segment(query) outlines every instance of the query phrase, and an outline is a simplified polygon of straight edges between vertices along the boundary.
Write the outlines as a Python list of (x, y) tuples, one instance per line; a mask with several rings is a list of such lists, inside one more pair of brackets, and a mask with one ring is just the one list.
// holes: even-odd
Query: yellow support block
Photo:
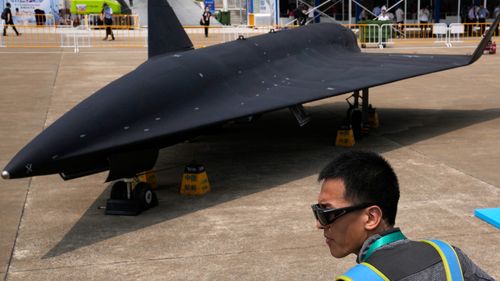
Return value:
[(207, 174), (205, 169), (203, 165), (195, 164), (188, 164), (185, 168), (182, 178), (180, 189), (180, 194), (185, 195), (203, 195), (211, 190)]
[(146, 171), (146, 172), (138, 176), (139, 180), (142, 182), (146, 182), (152, 189), (156, 189), (158, 187), (157, 178), (155, 172), (152, 170), (148, 171)]
[(346, 147), (350, 147), (354, 146), (355, 142), (353, 131), (351, 127), (341, 127), (337, 132), (336, 141), (335, 145), (337, 146)]
[(250, 27), (254, 27), (255, 25), (255, 15), (253, 13), (249, 13), (248, 16), (248, 24)]

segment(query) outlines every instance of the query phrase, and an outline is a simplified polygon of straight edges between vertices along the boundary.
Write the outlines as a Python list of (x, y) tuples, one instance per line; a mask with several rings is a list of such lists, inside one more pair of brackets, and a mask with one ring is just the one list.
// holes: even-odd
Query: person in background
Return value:
[(458, 248), (440, 240), (425, 240), (417, 241), (408, 239), (395, 224), (400, 194), (398, 179), (393, 169), (385, 159), (376, 153), (357, 151), (349, 151), (341, 154), (323, 168), (318, 177), (321, 187), (317, 203), (311, 206), (314, 215), (316, 219), (317, 228), (321, 230), (332, 257), (343, 258), (350, 254), (357, 254), (357, 265), (334, 280), (362, 281), (371, 280), (405, 280), (409, 281), (436, 280), (491, 281), (495, 280), (480, 268)]
[[(493, 14), (495, 19), (496, 18), (500, 15), (500, 2), (495, 8)], [(496, 32), (495, 35), (498, 36), (499, 32), (498, 34), (499, 27), (497, 26)]]
[(383, 21), (387, 21), (390, 20), (389, 13), (388, 15), (387, 10), (385, 6), (382, 6), (380, 15), (377, 18), (377, 20)]
[(376, 16), (374, 17), (378, 17), (381, 13), (381, 10), (380, 5), (379, 7), (378, 5), (374, 7), (372, 12), (374, 12), (372, 13)]
[(301, 16), (301, 12), (300, 5), (296, 7), (293, 14), (295, 21), (294, 25), (300, 25)]
[(485, 6), (481, 6), (478, 11), (477, 16), (478, 14), (478, 22), (480, 26), (481, 34), (484, 35), (486, 24), (486, 20), (489, 16), (489, 14), (490, 14), (488, 10)]
[(499, 16), (500, 14), (500, 2), (495, 8), (493, 13), (495, 18)]
[(400, 37), (404, 37), (404, 12), (400, 5), (395, 11), (396, 21), (398, 33), (397, 37), (400, 38)]
[(336, 19), (337, 15), (337, 9), (336, 5), (333, 5), (329, 10), (331, 11), (331, 15), (333, 19)]
[(205, 32), (205, 37), (208, 37), (208, 33), (210, 22), (210, 18), (212, 15), (212, 13), (210, 11), (210, 7), (208, 6), (206, 6), (204, 11), (202, 15), (202, 17), (200, 21), (200, 25), (205, 26), (204, 30)]
[(467, 21), (467, 15), (470, 8), (470, 7), (471, 6), (463, 5), (460, 12), (460, 22), (462, 23), (466, 23)]
[(312, 6), (308, 8), (307, 13), (307, 23), (314, 23), (314, 9)]
[(291, 7), (287, 10), (287, 14), (290, 21), (296, 20), (295, 19), (295, 7), (293, 6), (289, 6)]
[(308, 15), (308, 9), (306, 5), (305, 4), (301, 6), (301, 13), (302, 19), (300, 25), (305, 25), (307, 23)]
[(104, 3), (102, 13), (102, 19), (103, 17), (104, 24), (106, 27), (106, 37), (102, 40), (108, 40), (108, 36), (111, 36), (111, 40), (115, 40), (115, 37), (112, 30), (113, 20), (112, 15), (113, 17), (113, 12), (112, 10), (107, 3)]
[(299, 5), (296, 9), (294, 13), (295, 18), (296, 20), (296, 24), (301, 26), (305, 24), (306, 22), (307, 17), (304, 11), (305, 11), (305, 9), (303, 5)]
[(472, 36), (473, 35), (474, 27), (478, 20), (478, 14), (479, 8), (477, 5), (473, 5), (468, 9), (467, 19), (466, 24), (467, 22), (466, 31), (466, 32), (468, 36)]
[(387, 15), (389, 19), (389, 20), (394, 22), (395, 21), (395, 17), (393, 12), (389, 11), (387, 11)]
[(359, 16), (359, 20), (361, 21), (365, 21), (368, 20), (368, 12), (364, 9), (363, 9), (360, 14)]
[(8, 2), (6, 3), (6, 7), (3, 11), (2, 14), (2, 18), (4, 21), (4, 23), (3, 36), (7, 36), (6, 30), (10, 25), (15, 32), (17, 36), (20, 36), (21, 35), (17, 30), (15, 25), (14, 25), (11, 8), (11, 4)]
[(420, 35), (421, 37), (426, 38), (428, 37), (427, 30), (428, 25), (430, 16), (429, 6), (424, 6), (424, 8), (420, 9), (419, 15)]

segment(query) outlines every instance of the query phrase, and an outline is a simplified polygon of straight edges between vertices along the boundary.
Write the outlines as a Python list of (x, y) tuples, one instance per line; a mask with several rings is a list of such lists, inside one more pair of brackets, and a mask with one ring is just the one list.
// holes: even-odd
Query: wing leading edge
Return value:
[[(472, 63), (471, 56), (383, 54), (360, 53), (353, 34), (349, 31), (337, 37), (342, 27), (335, 24), (315, 24), (292, 30), (259, 36), (184, 53), (163, 56), (157, 60), (150, 60), (130, 74), (108, 85), (102, 94), (109, 102), (121, 99), (121, 94), (127, 89), (148, 94), (130, 96), (126, 103), (120, 105), (124, 112), (135, 112), (125, 123), (148, 129), (147, 137), (140, 131), (133, 133), (129, 131), (106, 129), (102, 139), (108, 140), (74, 150), (69, 158), (131, 145), (142, 147), (141, 143), (154, 143), (160, 147), (174, 136), (195, 131), (204, 127), (247, 116), (264, 113), (305, 103), (426, 74), (463, 66)], [(106, 112), (107, 102), (97, 102), (99, 95), (95, 95), (74, 109), (68, 117), (89, 114), (78, 111), (90, 108), (97, 112)], [(132, 117), (148, 114), (162, 119), (160, 123), (148, 124), (146, 119), (137, 120)], [(148, 85), (148, 90), (141, 89), (141, 85)], [(96, 115), (94, 119), (99, 120), (105, 117)], [(296, 38), (301, 38), (304, 42), (297, 42)], [(92, 102), (92, 107), (85, 105)]]

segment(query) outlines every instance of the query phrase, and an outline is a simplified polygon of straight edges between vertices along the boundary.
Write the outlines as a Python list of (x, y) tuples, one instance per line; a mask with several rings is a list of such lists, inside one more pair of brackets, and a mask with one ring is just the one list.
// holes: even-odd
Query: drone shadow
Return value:
[[(156, 167), (159, 186), (156, 192), (159, 198), (159, 205), (135, 217), (105, 216), (99, 207), (104, 205), (109, 195), (109, 185), (58, 244), (43, 256), (44, 259), (55, 257), (110, 238), (132, 232), (194, 212), (265, 190), (302, 178), (314, 175), (335, 155), (348, 149), (333, 146), (336, 130), (343, 122), (344, 103), (337, 103), (306, 107), (313, 117), (312, 123), (300, 129), (287, 109), (267, 114), (256, 122), (230, 125), (222, 127), (212, 134), (201, 136), (189, 142), (181, 143), (162, 150)], [(361, 141), (355, 148), (375, 151), (381, 153), (389, 151), (483, 122), (495, 119), (500, 117), (500, 108), (480, 110), (445, 110), (385, 108), (378, 110), (383, 119), (383, 126)], [(180, 178), (185, 165), (195, 159), (206, 165), (212, 188), (211, 192), (201, 197), (182, 196), (178, 193)]]

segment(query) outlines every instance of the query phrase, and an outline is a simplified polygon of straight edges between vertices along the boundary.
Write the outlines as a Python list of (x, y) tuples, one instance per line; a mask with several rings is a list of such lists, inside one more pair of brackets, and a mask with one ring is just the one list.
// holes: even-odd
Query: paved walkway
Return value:
[[(109, 186), (104, 183), (105, 173), (65, 182), (58, 175), (0, 182), (0, 276), (7, 280), (330, 280), (354, 263), (354, 256), (337, 261), (330, 256), (321, 232), (315, 229), (309, 205), (315, 202), (318, 190), (317, 173), (332, 157), (345, 149), (332, 146), (335, 132), (346, 110), (344, 96), (307, 104), (314, 121), (304, 128), (299, 128), (287, 109), (265, 115), (256, 123), (227, 126), (216, 133), (162, 150), (158, 164), (160, 185), (158, 192), (161, 205), (136, 217), (105, 216), (102, 208), (109, 193)], [(483, 268), (496, 278), (500, 278), (499, 258), (500, 231), (472, 216), (475, 207), (500, 207), (500, 150), (497, 145), (500, 134), (500, 86), (498, 81), (500, 55), (485, 56), (472, 66), (412, 79), (371, 89), (371, 101), (379, 110), (382, 126), (355, 147), (380, 152), (393, 164), (401, 183), (401, 199), (397, 223), (410, 238), (443, 238), (460, 247)], [(146, 50), (84, 50), (79, 54), (50, 50), (39, 51), (3, 49), (0, 53), (0, 168), (4, 165), (23, 145), (74, 105), (109, 82), (132, 70), (146, 59)], [(203, 197), (185, 197), (177, 194), (183, 165), (194, 156), (207, 167), (213, 191)], [(385, 50), (415, 53), (472, 53), (472, 48)]]

